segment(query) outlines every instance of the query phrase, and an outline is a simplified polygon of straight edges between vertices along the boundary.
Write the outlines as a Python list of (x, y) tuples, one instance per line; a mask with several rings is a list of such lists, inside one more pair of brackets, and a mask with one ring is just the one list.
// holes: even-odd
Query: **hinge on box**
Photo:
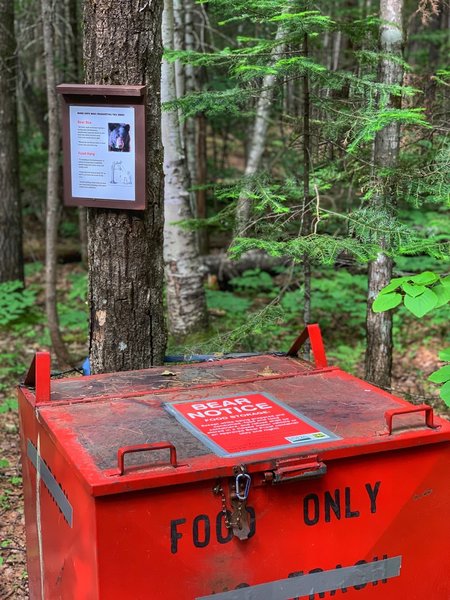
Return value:
[(290, 482), (298, 480), (323, 476), (327, 471), (326, 463), (321, 462), (316, 455), (298, 458), (300, 457), (278, 460), (274, 470), (264, 472), (264, 482), (275, 484), (286, 482)]

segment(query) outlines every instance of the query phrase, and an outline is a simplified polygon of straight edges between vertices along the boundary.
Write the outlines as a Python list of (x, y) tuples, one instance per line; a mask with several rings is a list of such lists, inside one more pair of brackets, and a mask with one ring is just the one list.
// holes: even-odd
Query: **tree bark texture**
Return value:
[[(376, 260), (369, 265), (368, 289), (368, 305), (366, 322), (367, 336), (367, 346), (365, 364), (365, 378), (381, 387), (390, 388), (391, 379), (393, 342), (392, 337), (392, 312), (374, 313), (371, 308), (374, 300), (381, 288), (388, 284), (392, 276), (392, 261), (385, 253), (380, 253)], [(393, 212), (396, 204), (395, 193), (389, 182), (389, 178), (382, 180), (376, 175), (381, 169), (394, 168), (397, 164), (400, 146), (400, 125), (395, 121), (377, 133), (374, 144), (374, 179), (379, 191), (374, 198), (371, 205)], [(395, 57), (402, 57), (403, 37), (403, 0), (381, 0), (380, 9), (380, 18), (382, 22), (380, 29), (380, 50), (386, 54), (391, 54)], [(385, 84), (402, 84), (403, 76), (403, 66), (386, 58), (381, 59), (379, 81)], [(389, 102), (390, 106), (400, 107), (400, 98), (392, 97)], [(385, 240), (380, 239), (381, 247), (387, 249)]]
[[(274, 93), (274, 88), (276, 80), (276, 75), (270, 74), (266, 74), (263, 79), (256, 110), (256, 114), (248, 153), (248, 157), (245, 172), (245, 177), (250, 178), (258, 171), (265, 148), (270, 115)], [(236, 210), (236, 219), (235, 236), (243, 235), (249, 224), (251, 212), (251, 202), (248, 193), (248, 187), (244, 187), (238, 199)], [(272, 49), (269, 65), (274, 64), (279, 57), (285, 50), (285, 46), (282, 42), (285, 32), (285, 26), (280, 24), (277, 30), (275, 40), (281, 42), (276, 46)]]
[(143, 212), (94, 208), (88, 209), (88, 249), (90, 316), (90, 349), (91, 369), (95, 373), (139, 369), (162, 363), (164, 358), (166, 335), (163, 308), (163, 188), (160, 97), (160, 68), (162, 52), (161, 33), (162, 0), (136, 0), (129, 2), (118, 0), (84, 0), (84, 51), (86, 84), (147, 85), (146, 137), (148, 150), (146, 187), (148, 208)]
[[(174, 110), (162, 112), (162, 137), (164, 149), (164, 165), (165, 183), (164, 187), (165, 207), (164, 252), (169, 328), (172, 335), (184, 336), (189, 333), (207, 327), (206, 302), (195, 232), (179, 226), (178, 221), (192, 218), (189, 194), (189, 180), (185, 155), (182, 146), (179, 123), (178, 112)], [(176, 99), (176, 80), (175, 65), (163, 59), (161, 83), (161, 102), (168, 102)], [(174, 14), (172, 0), (165, 0), (162, 31), (164, 48), (172, 48), (174, 41)]]
[[(199, 219), (205, 219), (207, 216), (207, 193), (205, 187), (207, 183), (207, 161), (208, 157), (207, 146), (207, 129), (208, 125), (206, 117), (203, 113), (196, 117), (194, 126), (195, 144), (195, 184), (200, 187), (196, 192), (196, 217)], [(203, 256), (208, 253), (209, 241), (207, 229), (202, 229), (198, 231), (198, 237), (200, 252)]]
[(53, 9), (52, 0), (41, 0), (44, 44), (44, 55), (48, 111), (48, 141), (47, 193), (46, 214), (46, 262), (45, 266), (46, 282), (45, 290), (46, 294), (46, 308), (47, 322), (53, 349), (56, 355), (58, 363), (62, 368), (71, 362), (60, 332), (57, 305), (57, 255), (56, 248), (61, 205), (59, 194), (60, 190), (60, 132), (58, 98), (56, 92)]
[(67, 30), (64, 37), (64, 41), (66, 58), (66, 80), (73, 81), (79, 81), (81, 63), (79, 13), (79, 0), (64, 0), (64, 20)]
[(16, 91), (16, 78), (17, 74), (16, 55), (16, 45), (14, 31), (14, 3), (9, 0), (0, 0), (0, 17), (1, 21), (0, 38), (0, 66), (1, 70), (0, 85), (0, 127), (2, 134), (2, 141), (0, 148), (0, 283), (11, 280), (23, 280), (22, 224), (19, 183)]

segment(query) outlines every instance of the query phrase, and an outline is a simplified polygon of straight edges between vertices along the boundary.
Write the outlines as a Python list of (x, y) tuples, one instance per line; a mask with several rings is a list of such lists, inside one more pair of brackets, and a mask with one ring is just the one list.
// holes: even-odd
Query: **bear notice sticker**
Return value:
[(210, 398), (193, 401), (183, 401), (167, 403), (165, 407), (181, 424), (215, 453), (222, 456), (234, 456), (265, 451), (332, 441), (341, 438), (307, 417), (265, 393), (251, 393), (217, 398)]

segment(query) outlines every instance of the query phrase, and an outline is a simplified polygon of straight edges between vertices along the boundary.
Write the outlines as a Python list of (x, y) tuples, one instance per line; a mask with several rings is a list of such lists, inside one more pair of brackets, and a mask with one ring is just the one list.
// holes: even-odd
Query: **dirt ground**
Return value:
[[(20, 474), (19, 421), (16, 410), (0, 414), (0, 596), (0, 600), (16, 600), (29, 599), (26, 569), (26, 560), (23, 501)], [(417, 380), (411, 373), (412, 366), (410, 359), (404, 356), (403, 360), (397, 360), (394, 373), (393, 390), (396, 395), (411, 399), (416, 403), (425, 401), (435, 405), (437, 412), (446, 417), (450, 417), (450, 411), (445, 411), (436, 396), (432, 397), (426, 384), (421, 380)], [(424, 348), (416, 354), (415, 360), (420, 367), (430, 372), (436, 368), (437, 364), (436, 355)]]
[[(15, 600), (29, 599), (27, 578), (23, 502), (21, 479), (19, 436), (19, 425), (17, 412), (0, 413), (0, 558), (0, 600), (10, 599)], [(4, 468), (5, 461), (7, 461), (8, 466)]]

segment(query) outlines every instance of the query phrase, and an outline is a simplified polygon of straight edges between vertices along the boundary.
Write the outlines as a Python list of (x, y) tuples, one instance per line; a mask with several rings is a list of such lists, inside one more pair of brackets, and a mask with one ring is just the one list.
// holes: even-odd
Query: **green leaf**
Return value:
[(404, 298), (404, 303), (405, 307), (417, 317), (420, 318), (432, 310), (436, 306), (438, 302), (438, 298), (436, 294), (430, 289), (426, 289), (424, 293), (417, 297), (413, 297), (406, 295)]
[(429, 285), (436, 282), (439, 278), (439, 276), (435, 273), (430, 271), (426, 271), (422, 273), (421, 273), (410, 278), (410, 282), (411, 281), (419, 285)]
[(391, 293), (382, 295), (380, 293), (375, 300), (372, 306), (372, 312), (381, 312), (389, 310), (396, 307), (400, 304), (402, 300), (402, 296), (397, 293)]
[(446, 348), (446, 349), (441, 350), (438, 354), (440, 360), (445, 361), (450, 361), (450, 348)]
[(410, 277), (401, 277), (397, 278), (393, 278), (389, 284), (380, 290), (379, 295), (382, 295), (387, 294), (393, 291), (399, 287), (402, 283), (408, 281)]
[(438, 308), (447, 304), (450, 300), (450, 287), (446, 287), (440, 283), (439, 284), (433, 287), (432, 290), (435, 293), (438, 298), (438, 303), (437, 303), (435, 308)]
[(405, 292), (407, 294), (412, 297), (416, 297), (424, 293), (427, 288), (424, 286), (412, 284), (410, 283), (406, 282), (402, 284), (402, 288)]
[(448, 407), (450, 407), (450, 381), (447, 381), (443, 386), (440, 391), (440, 395), (443, 400)]
[(441, 284), (446, 287), (449, 288), (450, 288), (450, 275), (447, 276), (441, 279)]
[(428, 380), (434, 383), (443, 383), (450, 380), (450, 365), (446, 365), (431, 374), (428, 378)]

